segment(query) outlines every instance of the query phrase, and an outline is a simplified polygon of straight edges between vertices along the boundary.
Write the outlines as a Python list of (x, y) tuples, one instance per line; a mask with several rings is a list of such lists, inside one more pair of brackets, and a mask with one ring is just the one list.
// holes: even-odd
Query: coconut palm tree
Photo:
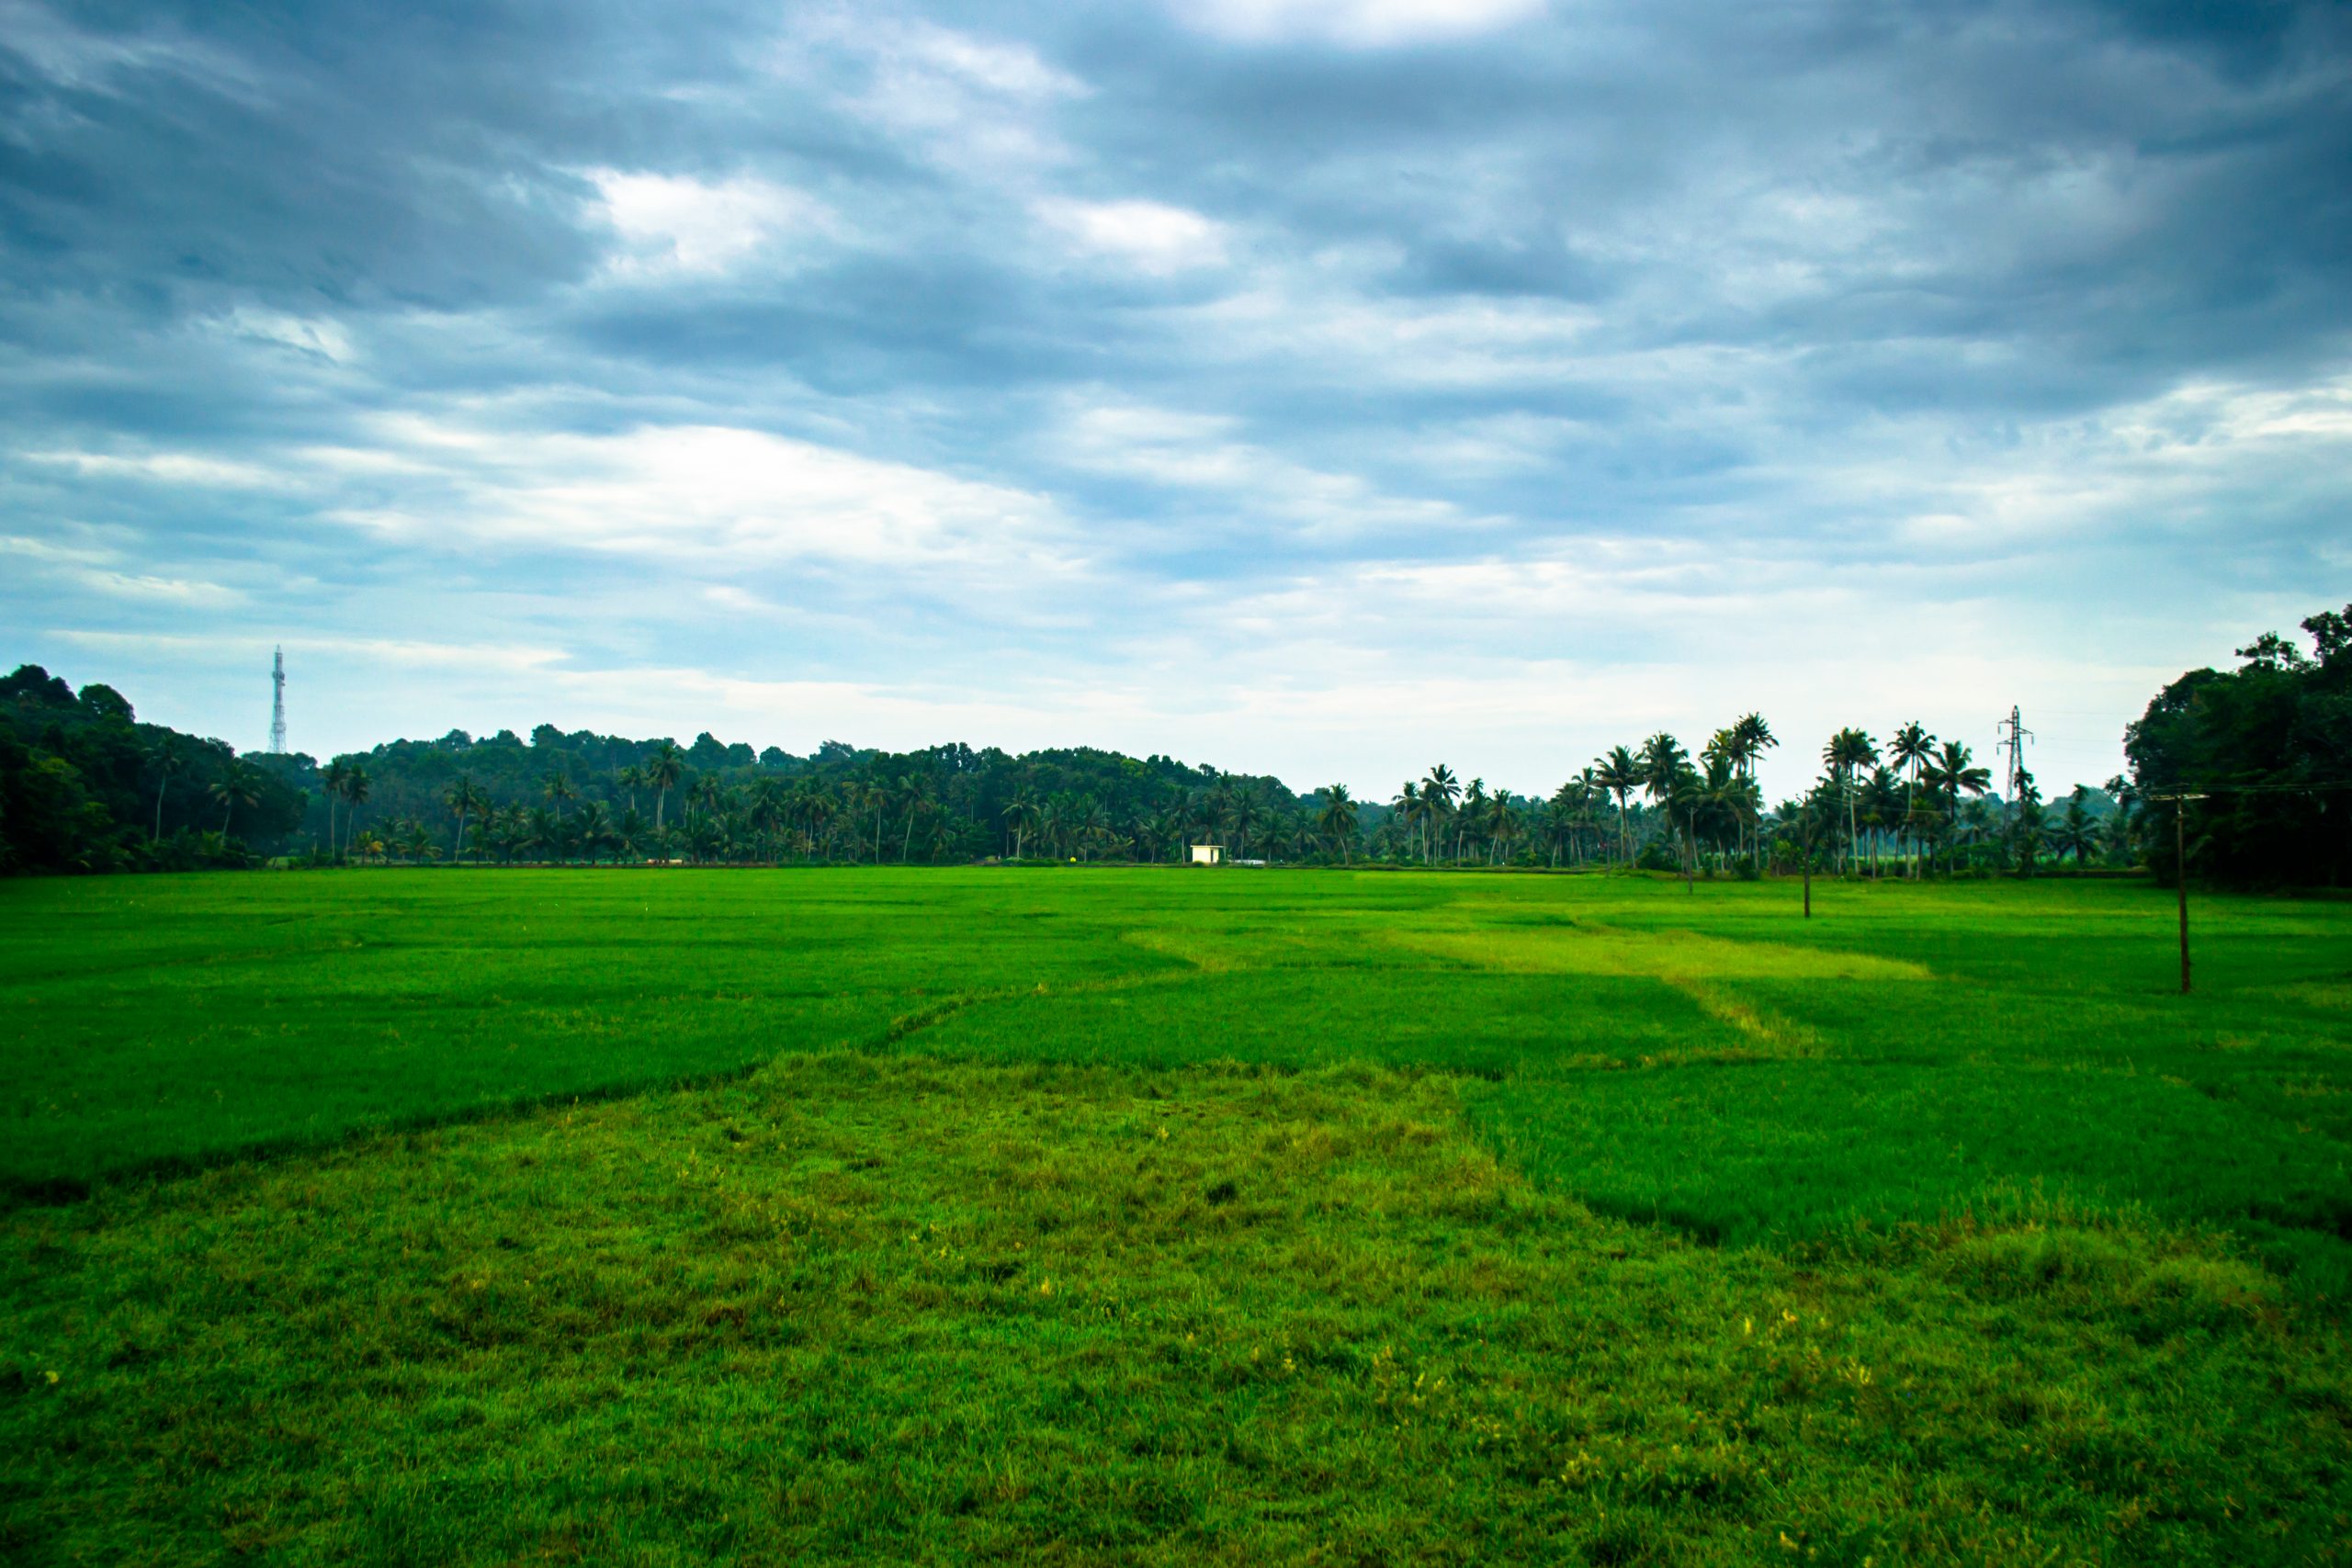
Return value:
[(667, 791), (677, 785), (685, 770), (684, 756), (673, 740), (665, 739), (657, 744), (641, 765), (642, 779), (646, 785), (657, 790), (657, 807), (654, 829), (657, 835), (662, 831)]
[(1001, 809), (1000, 814), (1012, 836), (1012, 856), (1017, 860), (1022, 858), (1026, 838), (1035, 828), (1037, 817), (1037, 803), (1026, 785), (1019, 786)]
[[(1852, 794), (1856, 770), (1878, 761), (1877, 745), (1864, 730), (1848, 727), (1837, 732), (1824, 749), (1823, 762), (1846, 794), (1849, 850), (1859, 840), (1859, 812)], [(1840, 861), (1841, 875), (1845, 863)]]
[(599, 802), (591, 801), (582, 806), (571, 823), (570, 830), (584, 859), (593, 866), (600, 851), (609, 843), (612, 837), (611, 823), (605, 807)]
[(331, 858), (337, 857), (339, 843), (336, 829), (336, 807), (343, 795), (350, 767), (341, 757), (331, 761), (321, 775), (322, 789), (329, 807), (328, 852)]
[(240, 759), (232, 759), (208, 791), (212, 799), (223, 804), (223, 824), (220, 831), (225, 840), (228, 835), (234, 810), (238, 806), (254, 807), (258, 805), (262, 797), (264, 776), (256, 767)]
[(1343, 863), (1351, 863), (1351, 849), (1358, 833), (1358, 807), (1345, 784), (1334, 784), (1326, 786), (1321, 793), (1325, 800), (1317, 819), (1318, 828), (1325, 838), (1339, 847), (1343, 856)]
[(523, 847), (538, 850), (540, 860), (547, 861), (560, 857), (563, 851), (564, 826), (560, 818), (545, 805), (530, 808), (524, 820)]
[(1678, 786), (1682, 785), (1682, 774), (1690, 771), (1687, 753), (1674, 736), (1660, 731), (1645, 739), (1636, 761), (1643, 790), (1652, 800), (1665, 809), (1669, 831), (1673, 829)]
[(1425, 808), (1420, 795), (1418, 781), (1407, 781), (1392, 802), (1391, 821), (1396, 824), (1405, 840), (1404, 851), (1408, 854), (1413, 840), (1418, 834)]
[(1954, 739), (1942, 742), (1933, 761), (1924, 770), (1928, 787), (1943, 797), (1948, 841), (1957, 843), (1961, 823), (1960, 799), (1963, 795), (1983, 797), (1991, 786), (1990, 770), (1973, 763), (1969, 747)]
[(780, 834), (786, 817), (786, 790), (781, 781), (775, 778), (760, 778), (752, 786), (748, 816), (750, 826), (768, 843), (770, 862), (781, 862)]
[(1422, 819), (1424, 824), (1425, 859), (1430, 858), (1427, 846), (1432, 828), (1437, 830), (1435, 836), (1442, 840), (1443, 826), (1453, 814), (1461, 787), (1450, 766), (1441, 763), (1432, 766), (1421, 785)]
[[(1936, 739), (1916, 720), (1905, 724), (1893, 734), (1887, 746), (1886, 760), (1905, 779), (1904, 810), (1903, 818), (1907, 836), (1916, 805), (1916, 795), (1922, 770), (1933, 759)], [(1910, 864), (1911, 874), (1916, 878), (1919, 869), (1916, 854)]]
[(1250, 835), (1265, 818), (1264, 802), (1256, 786), (1246, 783), (1231, 791), (1225, 807), (1223, 822), (1236, 834), (1236, 858), (1247, 857)]
[(355, 825), (356, 809), (369, 799), (372, 786), (370, 777), (364, 766), (353, 762), (346, 770), (342, 787), (342, 794), (345, 803), (345, 830), (346, 844)]
[(1614, 747), (1600, 760), (1592, 770), (1594, 781), (1603, 791), (1616, 798), (1620, 816), (1619, 829), (1620, 863), (1630, 861), (1628, 812), (1630, 795), (1642, 786), (1642, 770), (1634, 756), (1625, 746)]
[(489, 807), (490, 802), (485, 793), (474, 784), (469, 774), (462, 776), (444, 792), (444, 804), (457, 818), (457, 834), (453, 860), (461, 863), (465, 852), (466, 829), (469, 818)]
[(557, 819), (561, 821), (563, 814), (563, 802), (577, 798), (576, 788), (565, 774), (560, 772), (550, 772), (542, 781), (542, 794), (553, 807)]
[(1524, 821), (1520, 812), (1514, 807), (1507, 792), (1498, 791), (1488, 809), (1487, 828), (1489, 839), (1489, 857), (1492, 863), (1508, 864), (1514, 845), (1524, 830)]
[(2052, 852), (2061, 858), (2072, 853), (2077, 872), (2085, 868), (2089, 854), (2099, 849), (2099, 833), (2086, 808), (2087, 790), (2078, 784), (2070, 795), (2064, 815), (2051, 831), (2050, 840)]
[(1580, 804), (1577, 796), (1577, 785), (1573, 781), (1563, 784), (1544, 804), (1542, 818), (1544, 838), (1549, 852), (1549, 863), (1553, 869), (1558, 869), (1562, 846), (1567, 844), (1573, 854), (1575, 836), (1579, 819)]
[(611, 840), (618, 855), (632, 860), (642, 860), (650, 833), (650, 826), (632, 804), (625, 808), (613, 826)]
[(505, 809), (492, 809), (484, 818), (481, 837), (499, 854), (502, 863), (511, 865), (515, 852), (529, 840), (529, 829), (526, 813), (518, 807)]
[(171, 772), (182, 765), (183, 759), (178, 734), (165, 730), (143, 750), (143, 759), (157, 772), (157, 787), (153, 840), (160, 840), (165, 787)]

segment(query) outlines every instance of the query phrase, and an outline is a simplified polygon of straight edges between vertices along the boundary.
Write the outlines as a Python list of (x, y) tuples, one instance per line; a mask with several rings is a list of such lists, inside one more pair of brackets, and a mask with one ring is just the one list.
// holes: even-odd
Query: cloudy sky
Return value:
[(2046, 784), (2114, 772), (2120, 728), (2160, 682), (2352, 592), (2352, 10), (2285, 5), (1690, 5), (1678, 0), (1129, 0), (1107, 6), (655, 4), (0, 4), (0, 657), (123, 687), (145, 716), (256, 747), (266, 739), (269, 648), (287, 648), (292, 743), (319, 755), (398, 735), (558, 725), (784, 745), (1101, 744), (1386, 794), (1431, 762), (1544, 792), (1606, 744), (1764, 713), (1786, 743), (1767, 787), (1792, 789), (1830, 728), (1918, 720), (1989, 752), (1996, 718), (2021, 704)]

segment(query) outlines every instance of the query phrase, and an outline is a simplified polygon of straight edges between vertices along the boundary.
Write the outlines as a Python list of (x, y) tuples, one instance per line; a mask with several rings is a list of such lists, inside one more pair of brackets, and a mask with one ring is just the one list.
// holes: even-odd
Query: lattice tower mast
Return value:
[(2022, 727), (2020, 710), (2014, 704), (2009, 716), (1996, 727), (2000, 738), (1996, 750), (2007, 752), (2007, 797), (2012, 806), (2020, 803), (2024, 773), (2023, 750), (2035, 733)]
[(274, 649), (273, 672), (274, 701), (270, 735), (270, 750), (273, 754), (285, 754), (287, 748), (287, 733), (285, 702), (286, 679), (282, 646)]

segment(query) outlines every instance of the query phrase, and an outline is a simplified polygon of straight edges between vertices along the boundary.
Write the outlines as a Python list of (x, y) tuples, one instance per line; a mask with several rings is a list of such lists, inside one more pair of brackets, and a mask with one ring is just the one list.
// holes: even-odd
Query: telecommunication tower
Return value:
[(273, 672), (274, 701), (270, 735), (270, 750), (273, 754), (285, 754), (287, 745), (285, 702), (284, 698), (286, 680), (282, 647), (274, 649)]
[(2034, 738), (2033, 732), (2022, 727), (2019, 708), (2013, 704), (2011, 714), (1996, 728), (2000, 738), (1996, 750), (2008, 753), (2007, 778), (2007, 797), (2013, 806), (2021, 799), (2026, 771), (2023, 761), (2024, 746)]

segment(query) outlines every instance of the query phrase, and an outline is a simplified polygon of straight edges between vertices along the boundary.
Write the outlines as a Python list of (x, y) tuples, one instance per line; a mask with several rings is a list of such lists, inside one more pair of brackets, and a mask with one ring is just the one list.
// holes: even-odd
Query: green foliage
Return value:
[[(2192, 873), (2232, 885), (2342, 886), (2352, 874), (2352, 605), (2346, 612), (2317, 615), (2301, 623), (2316, 647), (2313, 658), (2273, 632), (2239, 651), (2244, 663), (2237, 671), (2193, 671), (2161, 692), (2125, 736), (2135, 789), (2144, 798), (2199, 793), (2208, 798), (2183, 804)], [(2172, 802), (2159, 801), (2162, 828), (2150, 837), (2151, 859), (2166, 880), (2177, 874)]]
[(79, 694), (38, 666), (26, 665), (0, 681), (0, 873), (68, 873), (246, 866), (259, 851), (278, 849), (301, 820), (306, 806), (301, 784), (235, 754), (227, 745), (136, 722), (131, 705), (111, 687), (90, 683)]

